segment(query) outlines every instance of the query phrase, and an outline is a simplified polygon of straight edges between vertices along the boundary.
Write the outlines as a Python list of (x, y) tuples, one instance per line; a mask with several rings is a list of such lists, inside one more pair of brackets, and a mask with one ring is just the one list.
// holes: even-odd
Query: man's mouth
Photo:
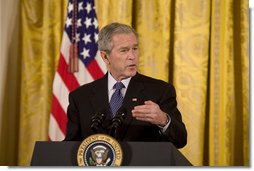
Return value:
[(132, 65), (128, 65), (128, 67), (136, 67), (136, 64), (130, 64)]

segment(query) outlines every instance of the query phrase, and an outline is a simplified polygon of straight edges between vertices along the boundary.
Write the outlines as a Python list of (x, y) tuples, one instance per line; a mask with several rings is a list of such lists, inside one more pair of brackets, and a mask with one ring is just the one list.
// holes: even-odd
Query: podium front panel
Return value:
[[(123, 152), (123, 157), (122, 166), (191, 166), (191, 164), (178, 150), (172, 143), (168, 142), (120, 142)], [(77, 166), (77, 153), (79, 146), (82, 142), (72, 141), (64, 142), (36, 142), (33, 153), (31, 164), (33, 166)]]

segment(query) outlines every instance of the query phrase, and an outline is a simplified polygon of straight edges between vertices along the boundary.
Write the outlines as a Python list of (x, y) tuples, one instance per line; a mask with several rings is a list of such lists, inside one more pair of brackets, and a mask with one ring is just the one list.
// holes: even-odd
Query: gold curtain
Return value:
[[(250, 165), (249, 157), (250, 153), (249, 139), (249, 45), (248, 0), (144, 0), (95, 0), (97, 15), (100, 28), (110, 22), (117, 21), (132, 25), (140, 35), (140, 61), (139, 72), (174, 83), (177, 93), (178, 106), (181, 112), (188, 131), (188, 145), (180, 150), (195, 166), (217, 166)], [(47, 140), (47, 136), (53, 78), (56, 67), (64, 24), (67, 2), (46, 0), (28, 1), (22, 0), (21, 5), (21, 68), (21, 82), (20, 121), (18, 137), (18, 165), (29, 165), (35, 141)]]
[(23, 0), (21, 3), (21, 36), (20, 40), (21, 50), (21, 90), (20, 113), (20, 123), (18, 147), (19, 151), (18, 156), (18, 165), (29, 165), (31, 160), (32, 151), (36, 141), (43, 141), (47, 140), (48, 132), (49, 115), (51, 107), (50, 105), (52, 94), (52, 84), (53, 78), (56, 68), (63, 31), (66, 9), (66, 2), (64, 1), (40, 0), (30, 1)]
[(212, 4), (211, 19), (211, 31), (210, 35), (211, 40), (210, 47), (210, 64), (209, 69), (210, 73), (209, 78), (210, 86), (208, 90), (209, 94), (208, 108), (209, 120), (208, 143), (209, 151), (207, 151), (210, 165), (249, 165), (249, 114), (249, 35), (248, 31), (249, 27), (248, 22), (248, 2), (243, 0), (228, 0), (222, 1), (218, 0), (214, 0)]

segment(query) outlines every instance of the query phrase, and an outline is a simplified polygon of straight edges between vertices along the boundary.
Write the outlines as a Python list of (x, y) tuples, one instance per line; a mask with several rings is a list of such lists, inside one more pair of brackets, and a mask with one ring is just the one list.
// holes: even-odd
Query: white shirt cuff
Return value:
[(158, 126), (160, 129), (163, 134), (167, 129), (171, 122), (171, 119), (169, 115), (167, 113), (168, 123), (163, 127), (158, 125)]

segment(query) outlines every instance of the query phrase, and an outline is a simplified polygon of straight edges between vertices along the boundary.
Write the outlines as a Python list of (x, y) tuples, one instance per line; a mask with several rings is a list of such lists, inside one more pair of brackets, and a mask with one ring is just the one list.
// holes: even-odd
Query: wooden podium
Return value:
[[(193, 166), (180, 152), (172, 143), (168, 142), (120, 142), (123, 152), (123, 157), (122, 166)], [(82, 142), (72, 141), (64, 142), (36, 142), (33, 153), (31, 164), (31, 166), (77, 166), (77, 153), (79, 146)]]

